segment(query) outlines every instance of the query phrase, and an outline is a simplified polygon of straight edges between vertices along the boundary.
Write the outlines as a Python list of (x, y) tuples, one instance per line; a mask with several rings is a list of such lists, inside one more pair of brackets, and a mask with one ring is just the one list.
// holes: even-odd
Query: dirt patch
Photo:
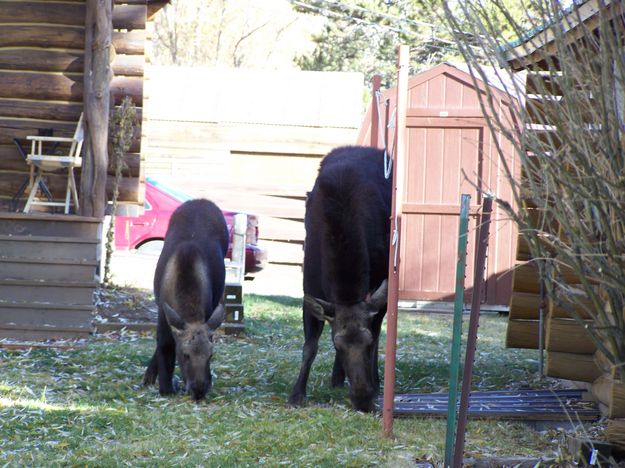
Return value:
[(156, 323), (158, 314), (152, 291), (145, 289), (123, 286), (112, 286), (110, 287), (99, 287), (96, 291), (96, 312), (95, 323)]

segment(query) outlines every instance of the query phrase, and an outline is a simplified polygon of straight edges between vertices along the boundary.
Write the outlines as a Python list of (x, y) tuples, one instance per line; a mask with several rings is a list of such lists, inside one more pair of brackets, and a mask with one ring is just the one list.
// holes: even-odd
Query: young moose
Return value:
[(373, 148), (357, 147), (344, 147), (333, 150), (322, 162), (316, 182), (308, 197), (305, 216), (304, 289), (303, 320), (305, 339), (301, 369), (289, 400), (291, 405), (301, 405), (304, 401), (310, 369), (317, 353), (319, 339), (326, 320), (331, 324), (332, 339), (336, 352), (331, 382), (333, 386), (343, 386), (347, 374), (350, 385), (350, 398), (354, 409), (373, 412), (375, 398), (379, 390), (378, 357), (378, 344), (381, 324), (386, 311), (391, 195), (391, 183), (384, 175), (384, 156), (382, 151)]
[(220, 302), (224, 289), (225, 277), (224, 259), (228, 244), (228, 232), (222, 211), (212, 201), (197, 199), (186, 202), (176, 209), (171, 218), (161, 254), (157, 263), (154, 280), (154, 292), (158, 310), (157, 339), (156, 349), (147, 367), (143, 381), (144, 385), (154, 384), (158, 375), (160, 395), (174, 394), (173, 373), (177, 359), (186, 390), (194, 400), (201, 400), (211, 388), (212, 382), (210, 363), (213, 352), (213, 335), (224, 319), (224, 309)]

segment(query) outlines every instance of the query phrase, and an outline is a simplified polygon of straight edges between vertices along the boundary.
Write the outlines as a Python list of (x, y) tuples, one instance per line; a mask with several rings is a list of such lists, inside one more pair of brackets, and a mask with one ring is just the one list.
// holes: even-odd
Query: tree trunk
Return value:
[(112, 35), (112, 0), (86, 0), (84, 96), (84, 111), (86, 119), (86, 147), (83, 164), (81, 182), (81, 207), (80, 212), (83, 216), (104, 217), (106, 205), (106, 187), (108, 156), (107, 144), (110, 102), (110, 84), (112, 76), (110, 64), (110, 54)]

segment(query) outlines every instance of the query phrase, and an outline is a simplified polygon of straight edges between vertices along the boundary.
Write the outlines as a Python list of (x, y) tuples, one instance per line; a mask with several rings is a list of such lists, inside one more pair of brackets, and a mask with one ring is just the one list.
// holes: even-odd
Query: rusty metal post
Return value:
[(370, 145), (377, 148), (379, 145), (379, 135), (380, 131), (379, 127), (380, 117), (380, 106), (378, 98), (378, 93), (381, 87), (381, 75), (374, 75), (372, 79), (372, 109), (371, 107)]
[(479, 323), (481, 297), (484, 283), (484, 271), (486, 255), (488, 244), (490, 223), (492, 207), (492, 198), (487, 196), (483, 201), (479, 227), (478, 241), (475, 260), (473, 290), (469, 326), (466, 349), (465, 360), (460, 401), (453, 462), (453, 467), (458, 468), (462, 467), (462, 460), (464, 451), (465, 435), (469, 403), (470, 390), (477, 339), (477, 334)]
[(399, 288), (399, 250), (401, 226), (401, 212), (404, 190), (404, 162), (406, 119), (408, 89), (407, 88), (409, 59), (409, 46), (401, 45), (398, 52), (397, 107), (396, 111), (397, 119), (395, 142), (396, 141), (392, 172), (391, 242), (389, 253), (389, 266), (387, 312), (387, 330), (385, 354), (383, 411), (383, 434), (388, 437), (392, 435), (394, 403), (395, 369), (397, 326), (397, 312)]

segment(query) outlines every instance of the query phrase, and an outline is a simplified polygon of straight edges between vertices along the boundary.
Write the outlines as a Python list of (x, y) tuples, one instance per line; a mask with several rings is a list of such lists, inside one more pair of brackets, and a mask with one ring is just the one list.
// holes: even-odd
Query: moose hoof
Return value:
[(153, 374), (145, 372), (147, 373), (144, 375), (143, 382), (142, 381), (143, 386), (150, 386), (155, 384), (157, 376)]
[(295, 395), (291, 395), (288, 401), (288, 405), (292, 407), (299, 407), (303, 406), (304, 400), (305, 399), (304, 395), (298, 394), (293, 394)]

